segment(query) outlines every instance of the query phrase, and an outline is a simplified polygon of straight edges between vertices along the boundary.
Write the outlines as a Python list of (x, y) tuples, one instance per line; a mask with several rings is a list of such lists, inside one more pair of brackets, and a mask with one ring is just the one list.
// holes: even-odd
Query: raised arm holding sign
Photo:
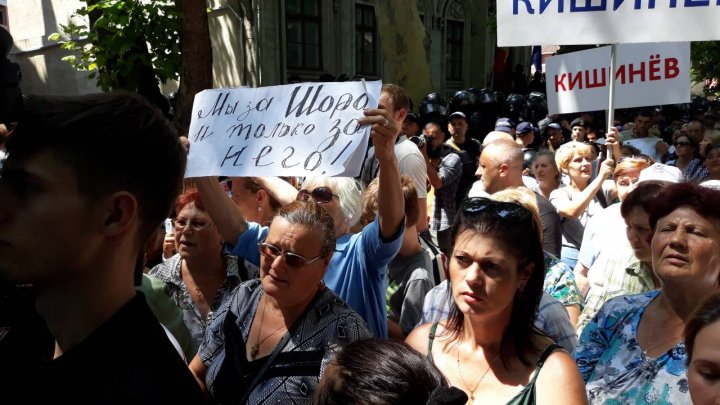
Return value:
[[(385, 309), (385, 280), (388, 265), (398, 252), (402, 242), (404, 218), (404, 203), (397, 160), (394, 151), (395, 142), (400, 132), (400, 121), (391, 93), (384, 91), (379, 95), (380, 107), (360, 111), (360, 115), (348, 120), (369, 133), (376, 148), (376, 154), (382, 168), (380, 175), (378, 218), (355, 235), (348, 230), (359, 220), (361, 212), (361, 191), (352, 177), (311, 176), (306, 178), (296, 198), (301, 199), (310, 199), (321, 205), (333, 218), (338, 241), (324, 279), (327, 286), (333, 290), (364, 318), (372, 332), (378, 336), (387, 336), (387, 315)], [(256, 265), (261, 262), (257, 243), (265, 239), (269, 229), (258, 224), (248, 222), (221, 188), (214, 177), (202, 177), (195, 181), (201, 194), (205, 207), (234, 254)], [(282, 261), (274, 264), (282, 267), (287, 265)], [(196, 151), (197, 144), (193, 144), (191, 151)], [(360, 151), (364, 153), (365, 147), (364, 143)], [(209, 152), (205, 156), (214, 156)]]

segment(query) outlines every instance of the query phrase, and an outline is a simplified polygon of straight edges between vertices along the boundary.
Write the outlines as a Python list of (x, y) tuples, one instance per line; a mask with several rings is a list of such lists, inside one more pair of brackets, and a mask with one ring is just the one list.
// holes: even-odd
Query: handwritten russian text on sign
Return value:
[(188, 135), (191, 145), (185, 177), (218, 176), (355, 176), (359, 174), (369, 138), (370, 126), (360, 126), (357, 120), (363, 116), (363, 109), (377, 108), (381, 85), (380, 81), (366, 82), (368, 94), (361, 82), (323, 83), (305, 83), (271, 87), (205, 90), (195, 96), (192, 119)]
[(497, 4), (497, 24), (498, 46), (551, 45), (625, 43), (638, 43), (670, 41), (720, 40), (720, 1), (716, 0), (499, 0)]
[[(616, 95), (615, 100), (615, 108), (625, 108), (656, 105), (686, 103), (690, 101), (690, 46), (688, 42), (680, 43), (634, 44), (623, 44), (618, 46), (616, 70), (614, 74)], [(603, 110), (608, 108), (607, 101), (609, 97), (609, 73), (610, 47), (602, 47), (589, 50), (551, 57), (546, 61), (548, 108), (551, 114)]]

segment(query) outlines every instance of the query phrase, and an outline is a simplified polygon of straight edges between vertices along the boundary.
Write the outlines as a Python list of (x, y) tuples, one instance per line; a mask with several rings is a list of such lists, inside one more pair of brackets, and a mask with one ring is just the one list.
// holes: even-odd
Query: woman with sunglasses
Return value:
[[(381, 108), (364, 111), (365, 117), (357, 121), (362, 125), (371, 124), (371, 135), (376, 151), (376, 157), (380, 163), (378, 209), (378, 217), (358, 233), (351, 233), (351, 227), (359, 221), (362, 211), (362, 197), (361, 188), (355, 179), (347, 177), (310, 177), (305, 180), (300, 191), (287, 184), (281, 189), (272, 190), (273, 195), (282, 203), (297, 199), (313, 201), (328, 212), (333, 219), (338, 242), (324, 280), (327, 286), (335, 292), (364, 318), (374, 336), (387, 337), (386, 286), (385, 282), (389, 264), (399, 251), (402, 243), (404, 228), (404, 202), (397, 160), (394, 151), (395, 140), (399, 133), (403, 117), (402, 110), (395, 111), (394, 106), (400, 104), (390, 92), (381, 91), (379, 99)], [(261, 261), (256, 243), (263, 241), (268, 233), (269, 228), (247, 220), (217, 184), (217, 180), (209, 177), (196, 178), (196, 183), (208, 208), (209, 213), (226, 241), (233, 245), (227, 246), (233, 254), (256, 265)]]
[(244, 268), (239, 268), (237, 257), (227, 254), (223, 250), (223, 239), (211, 219), (197, 190), (190, 190), (179, 197), (175, 208), (177, 215), (174, 221), (174, 243), (178, 252), (168, 260), (150, 269), (150, 275), (166, 283), (167, 292), (175, 303), (183, 312), (183, 319), (192, 335), (195, 347), (199, 346), (204, 337), (206, 328), (214, 311), (218, 309), (237, 285), (250, 278)]
[(698, 180), (705, 178), (708, 174), (707, 170), (700, 159), (698, 157), (698, 144), (691, 138), (685, 135), (680, 135), (676, 140), (674, 144), (675, 147), (676, 159), (666, 162), (667, 165), (676, 167), (681, 170), (685, 181)]
[(614, 404), (690, 404), (686, 365), (687, 351), (682, 339), (685, 325), (698, 303), (720, 290), (720, 192), (688, 182), (669, 185), (650, 205), (649, 224), (653, 230), (650, 248), (653, 270), (661, 289), (635, 295), (617, 297), (607, 302), (584, 329), (574, 355), (586, 384), (587, 393), (591, 403)]
[(320, 205), (310, 202), (296, 201), (280, 209), (272, 221), (266, 239), (255, 247), (261, 255), (260, 264), (260, 278), (242, 283), (216, 313), (198, 353), (189, 365), (198, 380), (219, 404), (254, 403), (308, 403), (324, 369), (336, 348), (370, 335), (361, 317), (322, 282), (336, 246), (334, 219)]
[(530, 211), (516, 203), (494, 201), (486, 198), (470, 198), (461, 204), (452, 229), (452, 252), (449, 269), (452, 302), (448, 319), (439, 323), (425, 324), (415, 329), (406, 340), (411, 346), (428, 357), (440, 370), (452, 385), (463, 390), (470, 399), (470, 403), (519, 404), (552, 403), (586, 404), (583, 382), (571, 357), (544, 334), (533, 327), (538, 303), (542, 294), (544, 275), (544, 257), (539, 234)]

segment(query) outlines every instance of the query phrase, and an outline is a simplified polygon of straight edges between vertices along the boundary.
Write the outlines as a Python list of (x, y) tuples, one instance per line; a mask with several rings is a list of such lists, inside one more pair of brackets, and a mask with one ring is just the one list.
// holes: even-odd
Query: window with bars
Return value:
[(356, 48), (355, 61), (357, 74), (374, 76), (377, 75), (377, 34), (374, 7), (360, 4), (356, 4), (355, 9), (355, 42)]
[(463, 52), (463, 41), (464, 23), (457, 21), (447, 20), (446, 29), (446, 80), (462, 80)]
[(318, 70), (322, 69), (322, 41), (321, 18), (321, 9), (320, 0), (285, 0), (286, 26), (287, 56), (287, 64), (288, 68), (294, 68)]

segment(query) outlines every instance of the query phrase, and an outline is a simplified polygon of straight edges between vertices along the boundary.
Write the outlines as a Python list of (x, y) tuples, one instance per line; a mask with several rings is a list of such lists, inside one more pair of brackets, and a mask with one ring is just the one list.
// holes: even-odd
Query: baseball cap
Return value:
[(581, 118), (577, 118), (572, 121), (570, 126), (571, 128), (577, 126), (585, 126), (584, 120)]
[(449, 119), (456, 118), (454, 117), (459, 117), (464, 119), (467, 120), (467, 117), (463, 112), (459, 111), (455, 111), (449, 115)]
[(519, 134), (524, 134), (534, 130), (534, 129), (531, 123), (527, 122), (522, 122), (516, 126), (516, 133)]
[(501, 118), (496, 121), (495, 126), (495, 131), (505, 132), (510, 134), (515, 127), (515, 123), (511, 120), (508, 118)]
[(641, 171), (638, 179), (638, 183), (645, 181), (655, 180), (660, 181), (665, 181), (673, 183), (678, 183), (683, 180), (683, 176), (682, 172), (679, 168), (659, 163), (655, 163)]
[(559, 123), (550, 123), (547, 128), (549, 129), (553, 129), (560, 130), (562, 129)]

